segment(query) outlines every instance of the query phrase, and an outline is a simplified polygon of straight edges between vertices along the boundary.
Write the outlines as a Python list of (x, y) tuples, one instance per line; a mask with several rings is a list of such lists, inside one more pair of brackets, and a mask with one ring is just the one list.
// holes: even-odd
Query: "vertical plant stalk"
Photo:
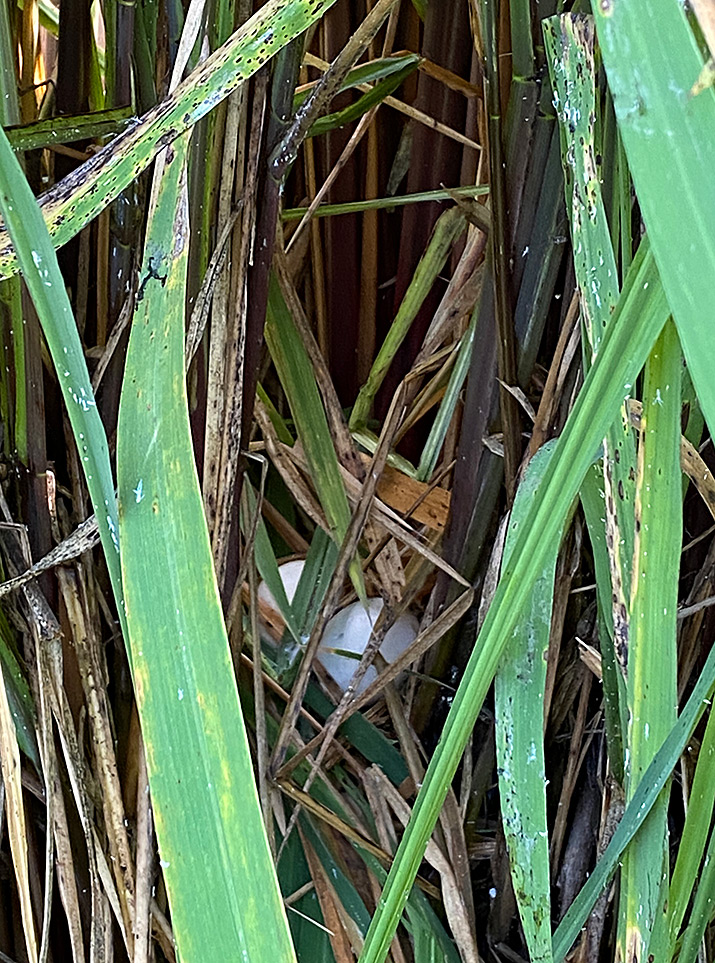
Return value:
[(497, 33), (499, 20), (499, 0), (481, 0), (482, 26), (485, 45), (483, 65), (484, 69), (485, 104), (487, 112), (490, 167), (490, 193), (492, 205), (492, 229), (489, 235), (492, 254), (495, 311), (497, 324), (497, 363), (500, 382), (499, 394), (503, 436), (505, 481), (508, 501), (512, 502), (515, 491), (516, 476), (521, 458), (521, 441), (519, 408), (515, 396), (507, 389), (517, 385), (515, 340), (510, 287), (509, 242), (510, 235), (507, 205), (506, 178), (502, 138), (502, 123), (500, 97), (500, 65)]

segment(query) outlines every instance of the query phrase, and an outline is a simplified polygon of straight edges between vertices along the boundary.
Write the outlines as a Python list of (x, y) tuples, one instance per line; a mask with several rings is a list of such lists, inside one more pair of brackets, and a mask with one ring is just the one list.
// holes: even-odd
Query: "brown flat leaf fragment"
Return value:
[[(419, 499), (423, 499), (410, 515), (411, 519), (441, 533), (445, 527), (449, 511), (451, 494), (444, 489), (436, 488), (429, 491), (429, 485), (412, 478), (387, 464), (377, 485), (377, 494), (384, 503), (401, 514), (407, 514)], [(363, 460), (367, 466), (370, 460), (369, 456), (363, 455)]]

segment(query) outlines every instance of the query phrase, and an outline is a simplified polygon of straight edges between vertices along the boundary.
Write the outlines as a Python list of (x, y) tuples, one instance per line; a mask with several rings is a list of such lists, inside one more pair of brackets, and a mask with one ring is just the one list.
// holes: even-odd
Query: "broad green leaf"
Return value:
[[(636, 490), (636, 543), (634, 561), (627, 680), (628, 710), (626, 797), (629, 802), (657, 750), (673, 727), (677, 711), (677, 660), (676, 643), (678, 590), (682, 536), (682, 509), (680, 455), (681, 372), (682, 366), (680, 346), (674, 325), (669, 320), (653, 348), (645, 369)], [(621, 879), (622, 958), (636, 962), (647, 959), (650, 937), (667, 891), (668, 869), (667, 792), (664, 792), (637, 836), (626, 851)]]
[[(560, 130), (566, 199), (571, 229), (574, 267), (580, 299), (584, 347), (584, 365), (588, 369), (599, 349), (602, 336), (610, 322), (619, 294), (618, 272), (601, 187), (601, 172), (596, 160), (596, 77), (593, 22), (589, 17), (551, 17), (542, 23)], [(597, 601), (604, 669), (603, 675), (606, 700), (606, 720), (613, 771), (620, 781), (623, 777), (622, 733), (625, 727), (625, 708), (622, 697), (630, 605), (630, 590), (634, 537), (635, 438), (625, 406), (604, 439), (603, 466), (594, 465), (586, 475), (581, 493), (598, 579)]]
[(710, 429), (715, 431), (715, 384), (712, 377), (713, 341), (713, 311), (712, 280), (715, 275), (715, 193), (712, 188), (712, 170), (715, 153), (715, 89), (709, 87), (696, 94), (692, 91), (706, 60), (690, 25), (685, 7), (674, 0), (597, 0), (593, 7), (607, 77), (640, 208), (693, 382)]
[[(495, 677), (495, 715), (497, 762), (501, 811), (513, 887), (531, 960), (547, 963), (552, 959), (549, 843), (546, 808), (546, 783), (543, 733), (544, 719), (544, 695), (556, 565), (561, 534), (560, 532), (533, 586), (525, 613), (506, 648)], [(534, 456), (517, 490), (504, 549), (504, 564), (508, 562), (522, 526), (527, 523), (532, 504), (555, 448), (555, 442), (548, 442)]]
[(432, 758), (361, 954), (361, 963), (380, 963), (384, 960), (431, 833), (462, 754), (506, 646), (523, 615), (535, 581), (541, 572), (585, 475), (625, 395), (640, 370), (667, 317), (667, 307), (648, 246), (642, 243), (628, 276), (613, 319), (606, 332), (600, 350), (571, 413), (501, 580), (456, 694), (439, 743)]
[(292, 963), (294, 955), (261, 814), (216, 581), (192, 446), (184, 370), (184, 326), (189, 235), (186, 178), (187, 136), (169, 149), (151, 210), (141, 274), (142, 280), (132, 327), (120, 405), (117, 461), (123, 574), (134, 683), (142, 727), (161, 862), (169, 896), (174, 934), (183, 963), (207, 960), (270, 960), (274, 963)]

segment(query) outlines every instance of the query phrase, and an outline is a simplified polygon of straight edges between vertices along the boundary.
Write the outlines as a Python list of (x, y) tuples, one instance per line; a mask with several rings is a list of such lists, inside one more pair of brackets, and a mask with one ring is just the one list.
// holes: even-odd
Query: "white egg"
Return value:
[[(342, 691), (346, 690), (370, 639), (371, 629), (375, 624), (384, 604), (383, 598), (370, 598), (365, 608), (360, 600), (350, 604), (334, 615), (327, 624), (317, 658)], [(395, 661), (416, 638), (418, 631), (418, 620), (410, 614), (402, 614), (384, 637), (380, 650), (382, 656), (389, 663)], [(279, 568), (288, 601), (292, 602), (304, 565), (304, 560), (284, 562)], [(263, 580), (258, 587), (258, 598), (277, 611), (279, 606)], [(377, 670), (371, 665), (356, 692), (362, 692), (377, 679)], [(353, 653), (354, 657), (342, 655), (336, 650)]]
[[(367, 610), (360, 601), (347, 605), (328, 622), (317, 658), (342, 690), (346, 689), (358, 665), (359, 658), (365, 650), (370, 639), (371, 629), (375, 624), (384, 604), (381, 598), (368, 599)], [(412, 615), (407, 614), (399, 617), (387, 633), (380, 648), (383, 658), (389, 663), (395, 661), (415, 639), (418, 631), (418, 622)], [(376, 667), (370, 666), (357, 689), (358, 694), (363, 691), (377, 678)], [(357, 657), (344, 656), (333, 650), (341, 650), (354, 653)]]
[[(279, 566), (279, 570), (289, 604), (292, 603), (305, 563), (304, 560), (296, 560), (283, 563)], [(279, 612), (279, 606), (272, 593), (265, 582), (261, 581), (258, 588), (258, 598), (275, 610)]]

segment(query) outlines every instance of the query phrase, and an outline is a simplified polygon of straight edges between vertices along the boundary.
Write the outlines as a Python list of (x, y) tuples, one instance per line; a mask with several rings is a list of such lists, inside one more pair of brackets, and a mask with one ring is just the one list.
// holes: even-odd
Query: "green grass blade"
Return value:
[(438, 220), (426, 249), (419, 263), (386, 337), (379, 351), (366, 382), (360, 390), (351, 415), (350, 426), (353, 431), (366, 425), (375, 397), (400, 346), (439, 273), (443, 268), (453, 244), (463, 231), (466, 223), (463, 212), (456, 206), (443, 213)]
[(265, 407), (270, 420), (276, 433), (278, 440), (287, 445), (293, 446), (294, 440), (284, 420), (267, 394), (260, 383), (257, 384), (257, 393), (258, 397)]
[[(290, 407), (299, 438), (303, 446), (313, 482), (332, 534), (338, 544), (342, 543), (350, 523), (351, 513), (327, 419), (310, 360), (294, 324), (276, 279), (273, 275), (270, 281), (265, 332), (266, 342)], [(356, 590), (360, 596), (365, 596), (361, 574), (357, 566), (353, 564), (350, 571)]]
[[(598, 349), (619, 297), (618, 273), (601, 187), (601, 173), (596, 162), (596, 71), (594, 57), (594, 31), (591, 19), (584, 17), (555, 17), (544, 20), (543, 29), (560, 128), (567, 208), (571, 226), (574, 267), (580, 298), (585, 347), (584, 360), (587, 369)], [(625, 649), (627, 641), (634, 534), (633, 502), (636, 457), (634, 432), (624, 409), (604, 440), (603, 467), (594, 466), (587, 474), (581, 493), (598, 579), (599, 622), (607, 631), (601, 637), (606, 697), (606, 720), (613, 770), (619, 780), (623, 778), (623, 754), (621, 734), (624, 730), (625, 706), (622, 702)]]
[(625, 778), (624, 761), (625, 757), (624, 740), (627, 727), (626, 688), (623, 673), (616, 656), (614, 643), (611, 574), (604, 521), (604, 494), (603, 459), (588, 471), (579, 493), (591, 544), (596, 578), (598, 632), (602, 659), (602, 673), (605, 722), (608, 745), (609, 764), (616, 779), (622, 787)]
[[(301, 34), (326, 12), (336, 0), (271, 0), (232, 35), (227, 42), (203, 62), (175, 91), (146, 113), (130, 130), (119, 136), (47, 193), (41, 201), (42, 210), (55, 247), (60, 247), (75, 235), (125, 189), (153, 160), (160, 150), (194, 125), (219, 103), (254, 74), (289, 42)], [(18, 264), (4, 231), (0, 231), (0, 279), (18, 271)]]
[(55, 117), (20, 126), (6, 128), (6, 133), (14, 151), (24, 151), (37, 149), (84, 140), (113, 136), (129, 127), (135, 118), (131, 107), (122, 107), (69, 117)]
[(417, 59), (397, 73), (378, 81), (371, 89), (360, 96), (355, 102), (340, 110), (329, 114), (316, 120), (308, 132), (308, 137), (315, 137), (337, 129), (357, 120), (395, 91), (417, 68)]
[(650, 252), (643, 243), (626, 281), (615, 315), (605, 334), (600, 351), (572, 411), (530, 513), (515, 546), (453, 702), (442, 736), (433, 756), (361, 954), (361, 963), (382, 963), (439, 812), (465, 746), (505, 648), (523, 612), (534, 582), (541, 571), (586, 473), (628, 389), (623, 386), (634, 382), (667, 318), (667, 307)]
[(600, 173), (596, 163), (595, 138), (595, 93), (594, 32), (592, 19), (581, 16), (552, 17), (544, 21), (543, 30), (554, 94), (554, 102), (560, 123), (563, 163), (566, 180), (566, 204), (573, 235), (574, 262), (581, 298), (582, 317), (591, 354), (596, 354), (618, 299), (619, 290), (617, 269), (600, 184)]
[(694, 96), (690, 94), (705, 60), (689, 23), (684, 6), (668, 0), (599, 0), (593, 7), (606, 72), (640, 207), (691, 375), (710, 429), (715, 431), (715, 385), (712, 376), (712, 279), (715, 275), (715, 193), (712, 188), (712, 160), (715, 155), (715, 89), (711, 87)]
[(455, 411), (470, 364), (477, 319), (477, 310), (475, 306), (469, 326), (463, 337), (458, 349), (457, 358), (443, 398), (421, 455), (416, 477), (419, 481), (428, 481), (433, 473), (449, 427)]
[[(417, 54), (404, 54), (379, 58), (357, 66), (350, 70), (340, 86), (340, 92), (355, 88), (361, 85), (373, 83), (399, 72), (409, 66), (418, 67), (420, 59)], [(310, 89), (304, 89), (296, 93), (293, 104), (295, 113), (307, 99), (310, 94)]]
[(38, 773), (42, 772), (36, 733), (36, 720), (31, 692), (15, 653), (11, 640), (12, 632), (4, 613), (0, 611), (0, 660), (7, 698), (14, 724), (19, 747), (33, 763)]
[(320, 527), (316, 527), (299, 581), (293, 599), (292, 606), (299, 631), (302, 636), (309, 637), (333, 576), (338, 557), (338, 548), (335, 544)]
[[(451, 201), (455, 195), (467, 198), (471, 198), (488, 195), (489, 191), (488, 186), (479, 185), (472, 187), (462, 187), (449, 190), (439, 190), (419, 192), (405, 195), (399, 195), (335, 204), (325, 204), (318, 207), (312, 216), (317, 217), (337, 216), (342, 214), (359, 213), (371, 210), (391, 209), (415, 203), (427, 203), (435, 201)], [(282, 212), (282, 219), (288, 221), (301, 219), (309, 208), (299, 207), (297, 208), (285, 208)]]
[(306, 888), (307, 892), (298, 900), (292, 903), (288, 915), (292, 935), (298, 959), (318, 963), (335, 963), (335, 957), (333, 953), (315, 888), (307, 886), (312, 880), (298, 833), (292, 833), (285, 844), (284, 853), (278, 868), (279, 877), (282, 891), (287, 894), (293, 894), (300, 889)]
[(266, 960), (289, 963), (295, 959), (263, 824), (214, 572), (202, 501), (194, 461), (184, 373), (184, 329), (186, 268), (188, 256), (188, 210), (185, 179), (187, 138), (181, 138), (169, 152), (147, 232), (142, 271), (142, 293), (134, 316), (121, 399), (118, 433), (118, 468), (122, 562), (133, 674), (145, 745), (158, 843), (171, 907), (173, 931), (183, 963), (208, 960)]
[[(676, 720), (677, 692), (677, 660), (676, 645), (678, 589), (682, 535), (682, 513), (680, 451), (681, 379), (682, 363), (676, 327), (669, 321), (662, 331), (645, 368), (636, 493), (636, 541), (627, 681), (628, 699), (628, 740), (627, 801), (631, 800), (657, 748), (662, 744)], [(626, 852), (621, 877), (621, 917), (624, 959), (638, 961), (647, 959), (651, 934), (667, 888), (668, 868), (667, 792), (662, 794), (643, 827)]]
[[(596, 162), (595, 127), (596, 101), (596, 71), (594, 59), (594, 32), (592, 19), (581, 16), (563, 16), (544, 20), (543, 29), (563, 145), (567, 205), (570, 215), (574, 264), (587, 343), (586, 366), (590, 365), (612, 316), (619, 297), (618, 272), (601, 190), (601, 175)], [(627, 630), (634, 539), (633, 510), (635, 467), (635, 436), (624, 409), (604, 440), (603, 486), (605, 498), (606, 547), (614, 601), (613, 623), (616, 643)], [(603, 543), (598, 533), (591, 532), (595, 552), (600, 551)]]
[[(533, 586), (527, 610), (508, 644), (495, 678), (495, 710), (497, 767), (502, 818), (514, 892), (531, 961), (550, 962), (552, 950), (549, 847), (546, 806), (546, 788), (543, 732), (544, 718), (544, 695), (556, 565), (561, 534), (560, 532)], [(531, 506), (557, 443), (548, 441), (534, 456), (517, 490), (505, 545), (505, 562), (509, 559), (520, 530), (527, 521)]]
[(55, 369), (74, 435), (94, 510), (120, 619), (123, 623), (123, 607), (117, 531), (117, 508), (106, 434), (97, 409), (81, 343), (54, 248), (38, 205), (4, 131), (0, 131), (0, 209), (16, 255), (17, 261), (35, 306)]
[[(461, 957), (455, 945), (449, 937), (426, 896), (418, 887), (414, 887), (405, 908), (405, 927), (412, 938), (416, 963), (459, 963)], [(356, 848), (379, 883), (384, 884), (387, 873), (374, 856), (356, 846)]]

